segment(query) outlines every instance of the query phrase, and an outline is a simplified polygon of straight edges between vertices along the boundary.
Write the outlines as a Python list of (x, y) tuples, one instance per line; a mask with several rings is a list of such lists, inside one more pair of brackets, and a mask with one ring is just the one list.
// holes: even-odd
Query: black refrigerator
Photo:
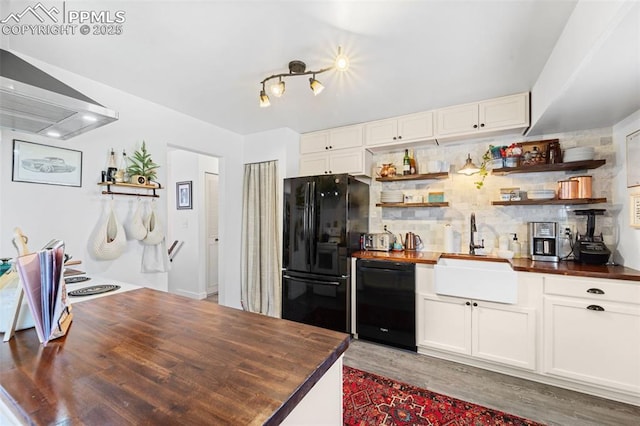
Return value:
[(368, 232), (369, 210), (369, 185), (346, 174), (338, 174), (284, 179), (283, 269), (282, 274), (282, 318), (348, 333), (351, 333), (351, 253), (360, 249), (360, 235)]

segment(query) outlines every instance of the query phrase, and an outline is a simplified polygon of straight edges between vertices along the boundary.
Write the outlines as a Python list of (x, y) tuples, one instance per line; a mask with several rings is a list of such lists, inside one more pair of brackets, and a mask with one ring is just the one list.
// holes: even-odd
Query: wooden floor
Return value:
[(599, 426), (603, 425), (620, 426), (640, 426), (640, 407), (629, 405), (559, 388), (484, 370), (359, 340), (353, 340), (345, 354), (344, 363), (349, 366), (407, 383), (432, 391), (551, 425)]

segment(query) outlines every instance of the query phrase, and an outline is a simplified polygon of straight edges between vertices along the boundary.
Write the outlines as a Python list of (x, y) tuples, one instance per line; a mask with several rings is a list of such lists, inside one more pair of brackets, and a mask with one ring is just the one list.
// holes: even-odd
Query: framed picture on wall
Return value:
[(192, 181), (186, 181), (182, 182), (176, 182), (176, 195), (177, 209), (192, 209)]
[(640, 170), (637, 165), (640, 164), (640, 129), (626, 136), (627, 162), (626, 164), (627, 168), (627, 187), (631, 187), (640, 186)]
[(13, 139), (13, 161), (12, 180), (16, 182), (24, 182), (78, 187), (82, 187), (82, 152), (74, 150)]

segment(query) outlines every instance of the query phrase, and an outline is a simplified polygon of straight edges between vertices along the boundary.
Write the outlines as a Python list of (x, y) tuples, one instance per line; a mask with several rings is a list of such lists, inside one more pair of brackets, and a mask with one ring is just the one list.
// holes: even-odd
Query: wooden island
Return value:
[(34, 329), (20, 331), (8, 342), (0, 345), (0, 399), (24, 424), (232, 424), (236, 425), (295, 424), (305, 418), (342, 422), (342, 355), (349, 345), (349, 335), (320, 328), (246, 312), (204, 301), (199, 301), (144, 288), (73, 305), (74, 319), (67, 336), (50, 342), (46, 347), (40, 345)]

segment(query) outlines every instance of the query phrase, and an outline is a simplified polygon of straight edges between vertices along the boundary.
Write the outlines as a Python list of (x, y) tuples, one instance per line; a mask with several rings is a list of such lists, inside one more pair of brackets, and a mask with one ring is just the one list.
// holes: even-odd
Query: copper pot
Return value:
[(592, 176), (575, 176), (570, 180), (574, 180), (578, 182), (578, 191), (577, 198), (583, 199), (587, 199), (592, 198)]
[(577, 180), (571, 179), (567, 180), (558, 181), (558, 199), (574, 199), (578, 198), (578, 188), (579, 184)]

